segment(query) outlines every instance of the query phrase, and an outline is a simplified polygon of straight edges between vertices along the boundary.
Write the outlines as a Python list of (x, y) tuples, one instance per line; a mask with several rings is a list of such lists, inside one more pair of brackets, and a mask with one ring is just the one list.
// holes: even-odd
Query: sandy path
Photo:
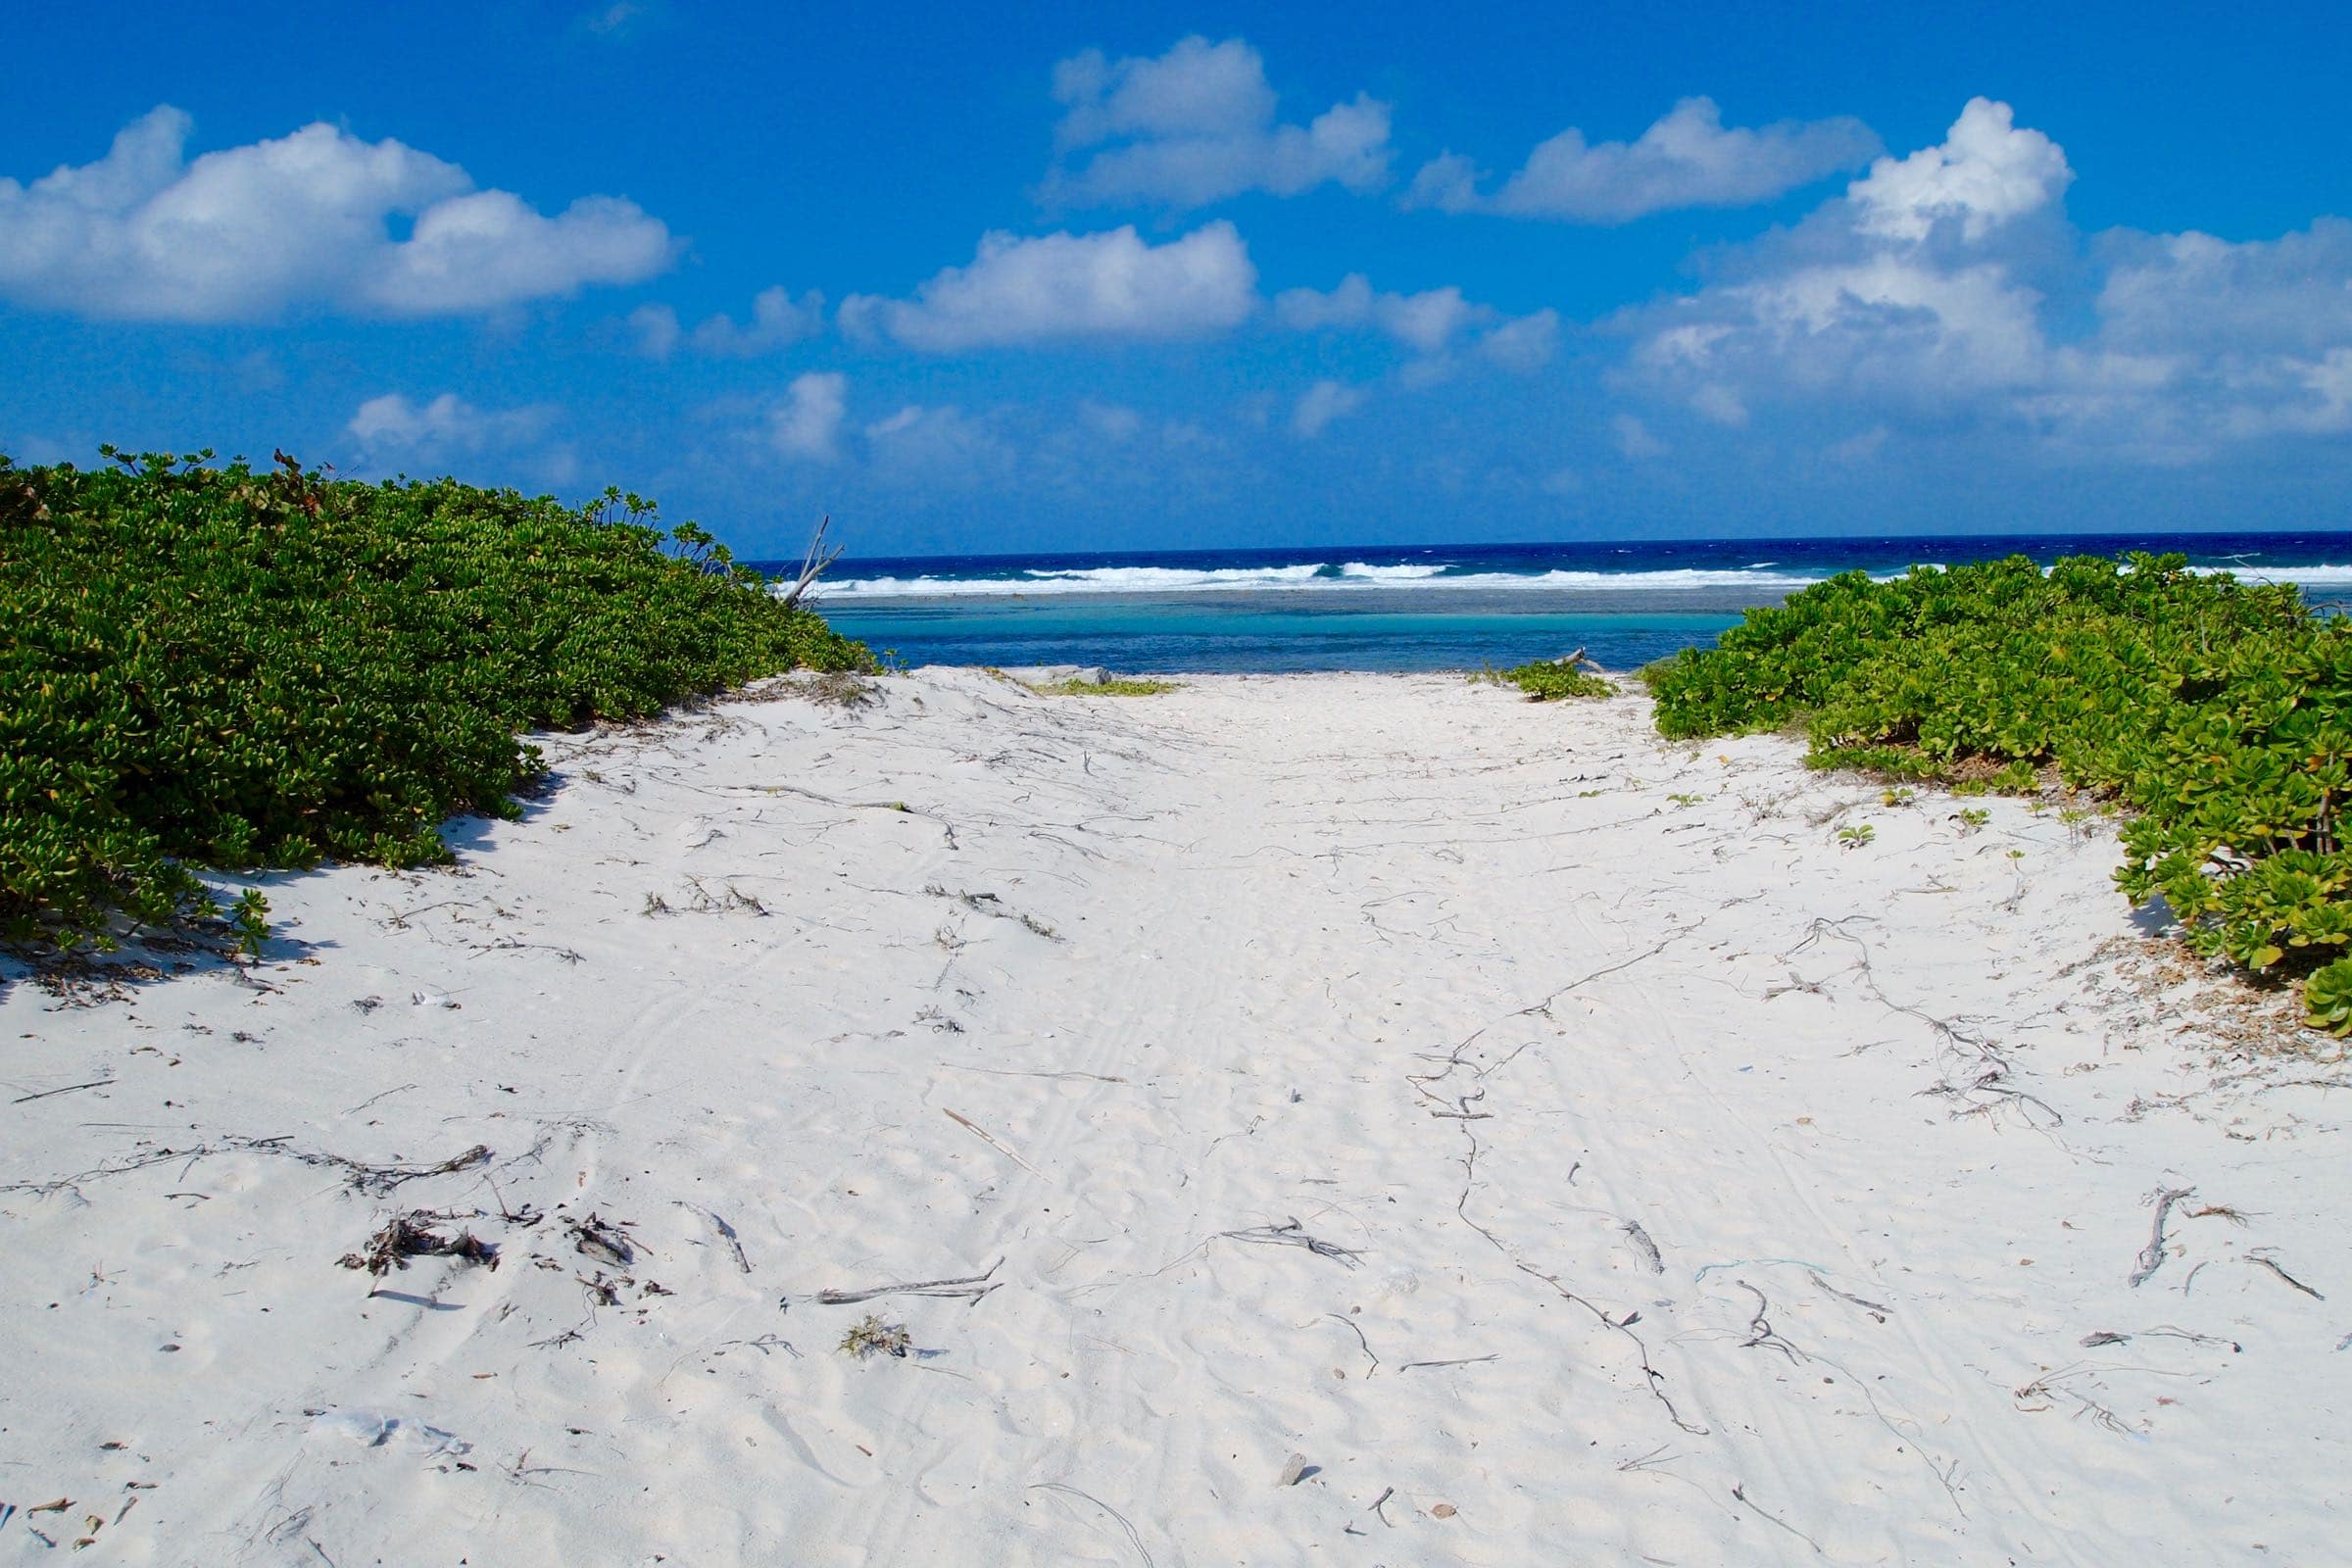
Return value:
[[(2164, 978), (2107, 883), (2112, 837), (2005, 801), (1975, 830), (1940, 796), (1886, 807), (1875, 786), (1806, 775), (1785, 740), (1664, 745), (1640, 701), (1545, 708), (1446, 677), (1218, 678), (1145, 701), (1040, 699), (977, 673), (922, 672), (860, 711), (749, 702), (641, 732), (551, 741), (561, 783), (523, 823), (472, 825), (460, 872), (330, 871), (270, 888), (289, 936), (252, 988), (211, 968), (80, 1007), (12, 985), (0, 1138), (1, 1505), (0, 1562), (70, 1548), (152, 1563), (1263, 1563), (2341, 1561), (2352, 1308), (2352, 1150), (2321, 1065), (2234, 1054), (2203, 982)], [(503, 1251), (496, 1271), (431, 1256), (370, 1285), (333, 1260), (407, 1208), (447, 1211)], [(818, 1304), (815, 1291), (978, 1274), (1000, 1260), (985, 1298)], [(867, 1310), (908, 1326), (916, 1354), (856, 1363), (833, 1348)], [(626, 1227), (628, 1264), (582, 1253), (568, 1223), (590, 1213)], [(365, 1190), (343, 1164), (426, 1169), (484, 1145), (485, 1160)], [(2132, 1286), (2160, 1190), (2180, 1190), (2152, 1275)]]

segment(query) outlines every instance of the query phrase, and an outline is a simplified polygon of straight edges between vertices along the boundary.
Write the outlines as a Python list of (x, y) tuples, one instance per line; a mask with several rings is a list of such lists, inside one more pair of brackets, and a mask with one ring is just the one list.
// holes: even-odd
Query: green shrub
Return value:
[(2195, 948), (2256, 971), (2335, 976), (2305, 995), (2312, 1016), (2352, 1032), (2352, 1012), (2338, 1010), (2352, 980), (2337, 961), (2352, 948), (2352, 868), (2336, 827), (2352, 770), (2352, 623), (2312, 612), (2292, 586), (2257, 586), (2186, 570), (2183, 557), (2133, 555), (2122, 561), (2071, 558), (2044, 571), (2023, 558), (1953, 568), (1921, 567), (1886, 583), (1853, 572), (1811, 587), (1777, 608), (1753, 611), (1712, 650), (1690, 650), (1648, 672), (1661, 731), (1673, 738), (1805, 723), (1813, 764), (2033, 794), (2048, 768), (2066, 785), (2114, 799), (2131, 812), (2117, 883), (2136, 905), (2161, 892)]
[(1538, 661), (1508, 669), (1484, 671), (1477, 677), (1493, 684), (1516, 686), (1533, 701), (1546, 701), (1573, 698), (1613, 696), (1616, 687), (1606, 679), (1580, 669), (1573, 661)]
[[(587, 510), (442, 481), (374, 485), (327, 479), (282, 457), (274, 471), (108, 451), (111, 467), (20, 467), (0, 459), (0, 940), (32, 947), (110, 946), (122, 924), (183, 925), (221, 914), (191, 868), (302, 867), (329, 858), (404, 865), (447, 858), (437, 825), (463, 811), (513, 815), (513, 796), (542, 771), (516, 731), (644, 716), (676, 702), (794, 666), (866, 667), (870, 658), (808, 612), (786, 607), (692, 523), (663, 538), (650, 504), (612, 492)], [(259, 945), (259, 901), (240, 901), (229, 926), (241, 946)]]

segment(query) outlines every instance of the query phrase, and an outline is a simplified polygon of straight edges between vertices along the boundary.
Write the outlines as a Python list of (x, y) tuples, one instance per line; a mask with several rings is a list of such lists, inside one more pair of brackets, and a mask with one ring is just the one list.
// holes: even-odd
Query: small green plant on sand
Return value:
[(269, 934), (268, 914), (270, 906), (267, 900), (258, 890), (247, 889), (234, 900), (223, 914), (234, 935), (234, 947), (246, 958), (258, 958)]
[(1989, 820), (1989, 812), (1984, 808), (1968, 808), (1954, 813), (1954, 819), (1960, 823), (1964, 833), (1972, 833), (1983, 828)]
[(1912, 805), (1916, 799), (1916, 791), (1907, 787), (1889, 787), (1882, 792), (1882, 804), (1886, 807), (1897, 808)]
[(1156, 695), (1180, 689), (1183, 683), (1155, 678), (1111, 678), (1098, 683), (1072, 679), (1033, 686), (1032, 690), (1044, 696), (1090, 696), (1140, 697)]
[(1611, 682), (1577, 666), (1581, 654), (1559, 661), (1539, 661), (1499, 671), (1491, 666), (1471, 676), (1473, 680), (1488, 684), (1515, 686), (1533, 701), (1615, 696), (1616, 688)]
[(1703, 795), (1692, 793), (1675, 793), (1669, 795), (1668, 799), (1679, 808), (1688, 808), (1696, 806), (1702, 803), (1704, 799)]
[(861, 1361), (878, 1354), (906, 1357), (911, 1348), (910, 1333), (904, 1324), (887, 1322), (870, 1313), (847, 1331), (838, 1348), (841, 1352)]
[(1839, 828), (1836, 836), (1841, 847), (1849, 850), (1867, 845), (1875, 840), (1875, 830), (1872, 825), (1866, 823)]
[(2307, 1024), (2340, 1036), (2352, 1033), (2352, 958), (2336, 960), (2315, 971), (2306, 982), (2304, 996)]

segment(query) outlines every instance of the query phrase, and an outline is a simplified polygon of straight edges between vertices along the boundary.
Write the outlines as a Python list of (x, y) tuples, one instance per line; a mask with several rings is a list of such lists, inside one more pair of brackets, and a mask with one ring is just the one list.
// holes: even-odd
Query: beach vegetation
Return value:
[(689, 522), (664, 533), (653, 503), (612, 490), (585, 509), (444, 480), (361, 483), (308, 468), (280, 453), (273, 467), (109, 450), (101, 467), (0, 463), (0, 940), (33, 952), (110, 948), (140, 926), (209, 931), (253, 954), (267, 935), (267, 904), (250, 892), (223, 909), (198, 871), (304, 867), (331, 858), (405, 866), (450, 858), (438, 827), (455, 814), (513, 816), (545, 770), (519, 732), (631, 719), (794, 667), (858, 671), (874, 662)]
[(885, 1321), (877, 1315), (869, 1313), (847, 1331), (837, 1348), (839, 1352), (860, 1361), (877, 1354), (906, 1358), (912, 1347), (910, 1332), (904, 1324)]
[[(2023, 558), (1949, 568), (1920, 567), (1888, 582), (1850, 572), (1803, 590), (1779, 607), (1752, 611), (1712, 649), (1688, 651), (1650, 672), (1660, 731), (1673, 738), (1804, 724), (1812, 765), (2025, 795), (2080, 792), (2126, 814), (2118, 887), (2136, 906), (2162, 898), (2191, 949), (2270, 980), (2304, 980), (2307, 1015), (2338, 1033), (2351, 1032), (2352, 865), (2339, 826), (2352, 787), (2352, 621), (2313, 611), (2292, 585), (2264, 585), (2189, 570), (2183, 557), (2134, 554), (2119, 559), (2072, 558), (2045, 569)], [(2079, 834), (2090, 819), (2072, 807), (2060, 818)]]
[(1488, 684), (1512, 686), (1525, 693), (1531, 701), (1540, 701), (1615, 696), (1617, 688), (1608, 680), (1580, 667), (1581, 652), (1561, 660), (1533, 662), (1503, 670), (1489, 666), (1470, 677)]
[(2340, 1036), (2352, 1033), (2352, 958), (2340, 958), (2316, 970), (2306, 982), (2303, 995), (2307, 1024)]
[(1180, 689), (1182, 683), (1165, 679), (1112, 677), (1098, 681), (1087, 681), (1072, 677), (1061, 681), (1037, 685), (1030, 688), (1043, 696), (1094, 696), (1138, 697), (1157, 695)]
[(1875, 829), (1870, 823), (1839, 827), (1835, 835), (1841, 847), (1849, 850), (1866, 846), (1875, 840)]

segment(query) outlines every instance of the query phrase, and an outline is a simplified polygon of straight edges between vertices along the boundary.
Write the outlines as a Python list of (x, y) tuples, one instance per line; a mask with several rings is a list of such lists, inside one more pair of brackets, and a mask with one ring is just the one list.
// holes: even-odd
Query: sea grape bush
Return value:
[(2314, 1025), (2352, 1034), (2352, 865), (2338, 829), (2352, 778), (2352, 622), (2314, 612), (2291, 585), (2262, 586), (2186, 570), (2184, 557), (2136, 554), (2118, 560), (2071, 558), (2044, 571), (2024, 558), (1945, 569), (1922, 566), (1891, 582), (1847, 572), (1749, 614), (1712, 649), (1687, 651), (1647, 671), (1661, 732), (1680, 737), (1804, 724), (1817, 767), (1860, 767), (1892, 777), (2028, 792), (2050, 767), (2068, 785), (2115, 799), (2130, 810), (2117, 883), (2135, 905), (2162, 894), (2195, 948), (2266, 976), (2304, 977), (2306, 1012)]
[(651, 503), (612, 492), (588, 510), (443, 481), (370, 484), (329, 478), (283, 458), (273, 470), (108, 450), (109, 467), (20, 467), (0, 458), (0, 941), (38, 950), (111, 944), (124, 925), (178, 926), (222, 917), (238, 946), (256, 948), (262, 929), (258, 897), (220, 911), (191, 868), (303, 867), (327, 858), (405, 865), (447, 858), (437, 825), (457, 812), (514, 813), (514, 797), (542, 771), (517, 731), (644, 716), (676, 702), (795, 666), (870, 668), (870, 657), (806, 611), (786, 607), (691, 523), (664, 537)]

